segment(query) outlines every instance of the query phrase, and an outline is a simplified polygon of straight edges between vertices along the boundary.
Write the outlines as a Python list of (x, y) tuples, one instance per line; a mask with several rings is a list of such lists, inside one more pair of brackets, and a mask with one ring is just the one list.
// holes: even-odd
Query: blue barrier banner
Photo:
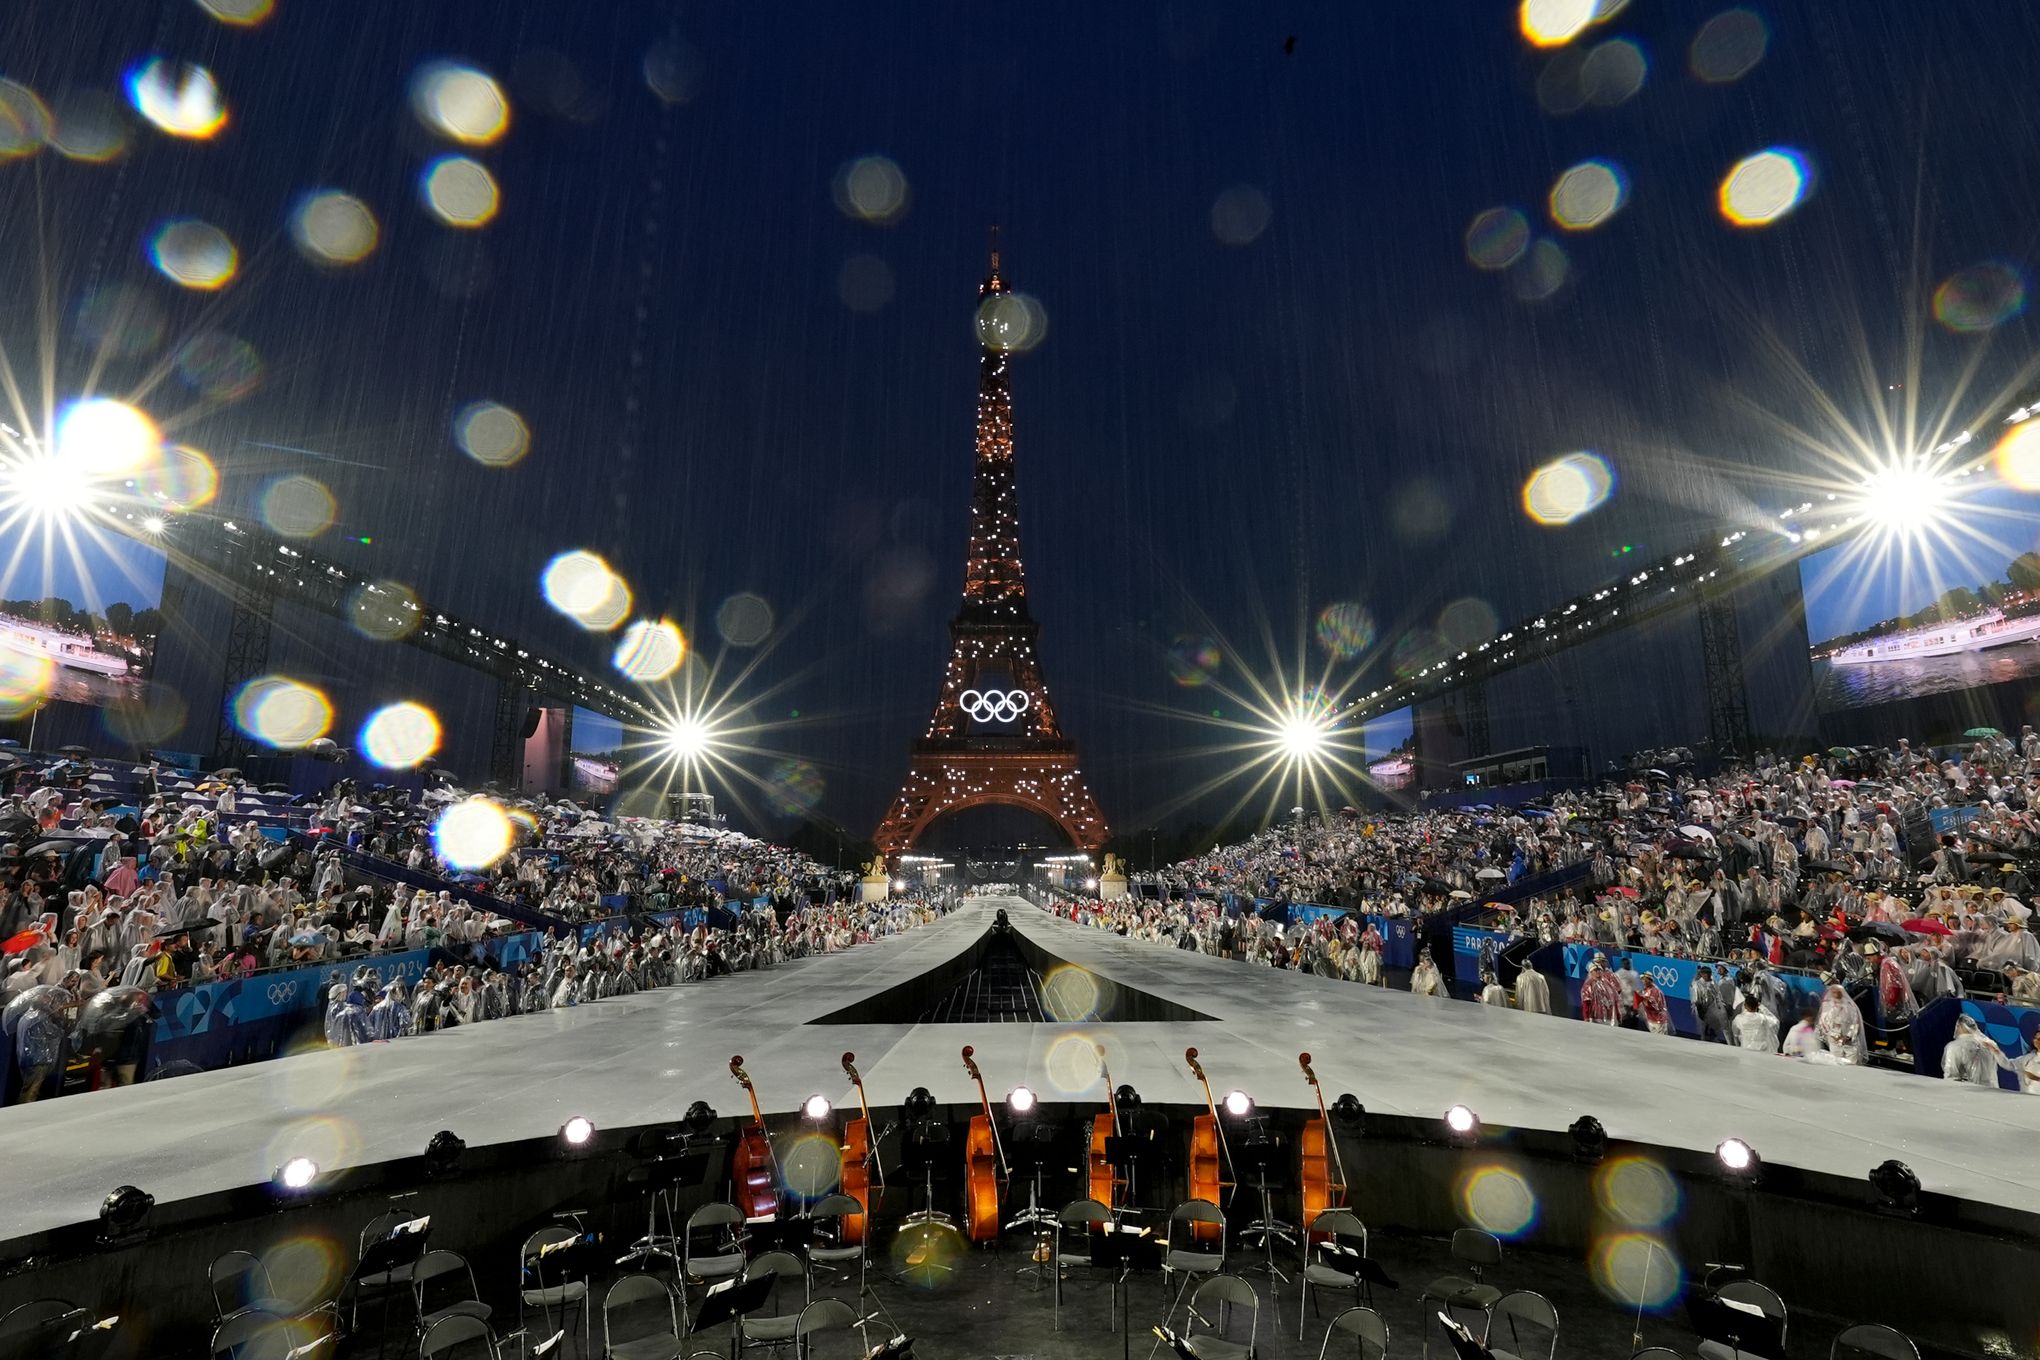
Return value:
[(1933, 830), (1937, 835), (1955, 832), (1982, 816), (1984, 809), (1981, 805), (1958, 807), (1937, 807), (1928, 809), (1928, 817)]
[[(1955, 1016), (1966, 1014), (1975, 1020), (1986, 1036), (1997, 1043), (2007, 1059), (2016, 1060), (2040, 1046), (2040, 1009), (1967, 999), (1941, 998), (1930, 1004), (1913, 1020), (1911, 1038), (1917, 1069), (1926, 1076), (1944, 1076), (1942, 1054), (1953, 1036)], [(2022, 1090), (2018, 1073), (2000, 1068), (1997, 1073), (1999, 1087), (2010, 1090)]]
[[(1620, 958), (1627, 957), (1637, 974), (1649, 974), (1667, 997), (1669, 1014), (1676, 1031), (1697, 1037), (1701, 1028), (1692, 1007), (1692, 983), (1701, 961), (1622, 950), (1601, 944), (1563, 944), (1563, 966), (1569, 994), (1577, 1008), (1578, 981), (1585, 977), (1593, 953), (1603, 953), (1611, 969), (1618, 969)], [(1817, 978), (1774, 970), (1787, 989), (1787, 1016), (1788, 1022), (1807, 1002), (1817, 1002), (1825, 987)]]
[[(319, 993), (327, 977), (334, 972), (351, 973), (357, 961), (349, 961), (258, 974), (244, 979), (229, 979), (158, 995), (154, 1038), (158, 1044), (233, 1026), (249, 1024), (320, 1009), (324, 1001)], [(373, 957), (372, 962), (386, 980), (398, 977), (414, 979), (423, 974), (431, 954), (427, 949)]]
[(1400, 969), (1412, 969), (1416, 960), (1416, 932), (1410, 918), (1389, 918), (1378, 916), (1366, 917), (1383, 937), (1383, 960), (1385, 966)]
[(1455, 979), (1463, 983), (1478, 985), (1483, 969), (1492, 968), (1494, 957), (1507, 937), (1506, 933), (1463, 926), (1453, 926), (1451, 934)]
[(1310, 904), (1292, 904), (1288, 909), (1288, 923), (1292, 925), (1313, 925), (1321, 920), (1330, 919), (1335, 920), (1346, 915), (1346, 910), (1342, 908)]

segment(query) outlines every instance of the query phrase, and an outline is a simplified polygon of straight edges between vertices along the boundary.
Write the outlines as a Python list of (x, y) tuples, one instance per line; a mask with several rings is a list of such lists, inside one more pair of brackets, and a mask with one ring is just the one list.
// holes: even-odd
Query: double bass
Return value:
[(1117, 1210), (1116, 1189), (1119, 1182), (1107, 1157), (1107, 1138), (1120, 1136), (1122, 1132), (1115, 1090), (1110, 1076), (1105, 1045), (1097, 1042), (1096, 1051), (1108, 1098), (1108, 1112), (1094, 1116), (1089, 1154), (1088, 1171), (1089, 1197), (1111, 1209)]
[(753, 1221), (776, 1218), (778, 1210), (778, 1180), (776, 1159), (768, 1137), (755, 1088), (738, 1054), (730, 1060), (731, 1075), (748, 1094), (753, 1118), (740, 1135), (731, 1157), (731, 1168), (734, 1202), (746, 1219)]
[[(1226, 1144), (1208, 1079), (1199, 1061), (1197, 1048), (1189, 1047), (1185, 1051), (1186, 1064), (1201, 1083), (1207, 1104), (1207, 1113), (1193, 1117), (1188, 1167), (1188, 1198), (1221, 1204), (1221, 1187), (1228, 1183), (1222, 1179), (1221, 1158), (1227, 1171), (1231, 1168), (1230, 1149)], [(1218, 1224), (1200, 1222), (1191, 1224), (1193, 1240), (1201, 1244), (1220, 1240), (1221, 1229)]]
[(875, 1174), (880, 1193), (885, 1192), (882, 1171), (875, 1156), (875, 1139), (865, 1091), (858, 1071), (854, 1064), (854, 1051), (842, 1054), (842, 1067), (857, 1092), (861, 1114), (845, 1124), (841, 1153), (840, 1186), (841, 1192), (855, 1198), (865, 1211), (842, 1216), (841, 1240), (844, 1245), (858, 1245), (866, 1240), (866, 1218), (871, 1206), (869, 1192)]
[(1311, 1066), (1311, 1054), (1303, 1051), (1299, 1056), (1299, 1065), (1316, 1098), (1319, 1118), (1305, 1121), (1299, 1143), (1302, 1216), (1308, 1240), (1317, 1241), (1327, 1240), (1331, 1234), (1310, 1232), (1309, 1227), (1319, 1214), (1332, 1207), (1343, 1207), (1347, 1186), (1341, 1151), (1330, 1127), (1320, 1083)]
[(982, 1112), (970, 1118), (965, 1145), (965, 1212), (968, 1240), (977, 1243), (996, 1241), (1000, 1232), (999, 1209), (999, 1185), (1006, 1175), (1005, 1159), (982, 1075), (973, 1057), (974, 1047), (965, 1044), (962, 1049), (962, 1061), (969, 1076), (976, 1082), (980, 1095)]

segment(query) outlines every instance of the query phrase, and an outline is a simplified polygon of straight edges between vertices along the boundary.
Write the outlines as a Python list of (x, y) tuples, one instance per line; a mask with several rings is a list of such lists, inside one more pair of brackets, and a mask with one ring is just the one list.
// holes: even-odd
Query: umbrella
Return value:
[(2000, 865), (2013, 864), (2017, 862), (2013, 856), (1991, 851), (1970, 852), (1964, 858), (1971, 863), (1996, 864)]
[(1938, 921), (1928, 918), (1917, 918), (1901, 922), (1902, 929), (1914, 934), (1922, 934), (1948, 936), (1954, 933), (1950, 928)]
[(239, 778), (243, 772), (237, 767), (226, 767), (211, 772), (210, 778), (223, 779)]
[(43, 937), (39, 929), (32, 928), (20, 932), (0, 943), (0, 954), (11, 955), (18, 954), (43, 941)]
[(1830, 788), (1851, 789), (1857, 787), (1856, 782), (1848, 779), (1835, 779), (1830, 781)]
[(92, 753), (90, 748), (80, 745), (72, 744), (56, 748), (58, 754), (82, 757), (90, 757)]
[(1848, 937), (1859, 942), (1873, 938), (1901, 945), (1908, 943), (1904, 930), (1887, 922), (1869, 921), (1853, 927), (1847, 932)]
[(1454, 889), (1448, 894), (1449, 898), (1456, 900), (1470, 900), (1473, 895), (1468, 891), (1461, 889)]
[(1647, 777), (1668, 780), (1672, 777), (1667, 772), (1662, 769), (1656, 768), (1650, 768), (1645, 771)]
[[(1995, 727), (1983, 726), (1965, 730), (1963, 737), (1978, 739), (2003, 737), (2003, 733)], [(67, 750), (71, 748), (60, 748)]]
[(1476, 875), (1476, 879), (1487, 880), (1504, 880), (1507, 874), (1496, 868), (1490, 867), (1481, 869)]
[(161, 927), (154, 932), (155, 937), (165, 939), (190, 932), (208, 930), (222, 926), (224, 922), (211, 918), (201, 918), (199, 920)]
[(1842, 758), (1852, 757), (1855, 753), (1853, 749), (1845, 746), (1828, 747), (1827, 755)]
[(315, 931), (303, 931), (291, 937), (289, 941), (290, 945), (309, 947), (318, 945), (324, 942), (325, 938), (322, 932)]
[(1695, 840), (1714, 841), (1714, 833), (1707, 829), (1697, 825), (1686, 825), (1679, 828), (1680, 834)]
[(27, 989), (12, 998), (0, 1012), (0, 1032), (11, 1037), (17, 1032), (22, 1020), (30, 1010), (38, 1010), (54, 1016), (61, 1016), (62, 1012), (74, 1004), (73, 994), (60, 986), (38, 985)]

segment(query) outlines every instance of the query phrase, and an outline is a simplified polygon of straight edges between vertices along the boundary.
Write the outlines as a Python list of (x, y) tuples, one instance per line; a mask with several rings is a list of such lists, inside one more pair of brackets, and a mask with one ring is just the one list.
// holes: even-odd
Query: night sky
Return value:
[[(1028, 580), (1051, 691), (1109, 820), (1127, 832), (1164, 816), (1225, 758), (1183, 754), (1219, 736), (1189, 715), (1243, 716), (1247, 676), (1272, 689), (1385, 675), (1450, 616), (1508, 620), (1614, 575), (1622, 546), (1664, 553), (1837, 481), (1855, 430), (1986, 421), (2031, 398), (2032, 321), (2000, 294), (1944, 325), (1929, 302), (1943, 279), (1992, 260), (2016, 284), (2037, 256), (2030, 56), (2040, 19), (2023, 0), (1757, 4), (1768, 42), (1747, 74), (1709, 84), (1689, 71), (1689, 44), (1723, 5), (1641, 0), (1549, 54), (1525, 42), (1513, 3), (833, 5), (281, 0), (265, 23), (230, 28), (189, 0), (101, 5), (19, 0), (0, 13), (0, 73), (42, 93), (119, 92), (123, 73), (152, 53), (207, 65), (225, 93), (231, 121), (210, 141), (171, 139), (129, 114), (126, 154), (96, 165), (44, 153), (0, 165), (0, 341), (31, 407), (93, 390), (137, 401), (224, 469), (218, 513), (251, 517), (270, 479), (302, 473), (331, 487), (339, 518), (310, 548), (597, 668), (611, 646), (545, 607), (537, 579), (554, 553), (594, 548), (696, 643), (691, 662), (771, 730), (758, 743), (818, 767), (821, 810), (861, 833), (877, 822), (933, 701), (961, 580), (977, 363), (972, 317), (989, 224), (1003, 226), (1007, 277), (1042, 304), (1050, 329), (1013, 378)], [(501, 141), (469, 150), (501, 183), (501, 213), (482, 230), (451, 230), (421, 206), (420, 173), (451, 146), (423, 129), (408, 98), (414, 72), (445, 57), (499, 77), (514, 111)], [(1814, 169), (1811, 196), (1774, 225), (1739, 230), (1716, 212), (1716, 187), (1740, 158), (1789, 146)], [(362, 198), (381, 223), (375, 252), (349, 269), (310, 264), (286, 229), (299, 196), (325, 186)], [(1520, 497), (1533, 468), (1572, 450), (1597, 451), (1616, 472), (1609, 502), (1566, 527), (1533, 523)], [(179, 288), (150, 265), (151, 232), (174, 217), (210, 222), (240, 247), (239, 276), (215, 293)], [(1476, 213), (1512, 205), (1566, 257), (1565, 277), (1475, 268), (1464, 236)], [(1620, 167), (1628, 201), (1597, 230), (1559, 231), (1545, 202), (1556, 177), (1589, 157)], [(178, 346), (209, 331), (244, 339), (263, 363), (252, 391), (205, 399), (177, 369)], [(480, 467), (452, 441), (455, 412), (485, 398), (522, 413), (534, 446), (514, 469)], [(1648, 62), (1634, 97), (1567, 113), (1565, 66), (1618, 39)], [(849, 161), (888, 156), (911, 186), (903, 216), (876, 226), (840, 211), (832, 185)], [(1343, 600), (1371, 611), (1377, 638), (1336, 666), (1313, 640), (1318, 611)], [(764, 649), (718, 641), (716, 608), (739, 590), (769, 601), (778, 626)], [(1220, 644), (1208, 683), (1178, 684), (1187, 637)]]

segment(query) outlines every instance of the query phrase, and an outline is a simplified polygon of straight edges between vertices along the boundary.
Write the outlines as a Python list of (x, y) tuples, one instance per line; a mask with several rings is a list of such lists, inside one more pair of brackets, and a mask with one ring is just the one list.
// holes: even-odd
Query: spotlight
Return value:
[(1134, 1087), (1129, 1084), (1122, 1084), (1116, 1089), (1115, 1096), (1118, 1105), (1123, 1109), (1138, 1109), (1142, 1104), (1142, 1098)]
[(707, 725), (698, 717), (683, 715), (671, 719), (659, 733), (661, 745), (666, 754), (682, 761), (693, 761), (703, 756), (712, 743), (712, 735)]
[(310, 1188), (319, 1173), (319, 1166), (308, 1157), (299, 1156), (288, 1160), (277, 1171), (274, 1178), (277, 1185), (287, 1191), (300, 1192)]
[(1254, 1103), (1249, 1095), (1242, 1090), (1236, 1089), (1227, 1093), (1222, 1103), (1227, 1114), (1237, 1119), (1243, 1119), (1253, 1111)]
[(1012, 1089), (1007, 1096), (1007, 1107), (1012, 1114), (1021, 1115), (1032, 1113), (1037, 1105), (1037, 1097), (1030, 1087), (1022, 1085)]
[(1087, 891), (1096, 891), (1099, 886), (1099, 880), (1095, 878), (1088, 878), (1085, 882), (1085, 887)]
[(166, 522), (161, 516), (147, 516), (140, 523), (145, 532), (152, 534), (162, 534), (166, 528)]
[(453, 1173), (466, 1148), (465, 1142), (449, 1130), (441, 1130), (432, 1137), (424, 1152), (425, 1171), (429, 1178), (441, 1178)]
[(155, 1202), (152, 1196), (132, 1185), (121, 1185), (107, 1195), (99, 1211), (101, 1226), (99, 1237), (100, 1243), (107, 1244), (138, 1236)]
[(937, 1103), (931, 1092), (925, 1087), (915, 1087), (908, 1095), (903, 1103), (903, 1111), (909, 1119), (917, 1121), (925, 1120), (932, 1116), (937, 1107)]
[(807, 1098), (802, 1107), (803, 1117), (809, 1121), (818, 1123), (828, 1118), (833, 1110), (832, 1102), (824, 1095), (817, 1093)]
[(1329, 1111), (1333, 1119), (1357, 1133), (1363, 1130), (1366, 1114), (1364, 1106), (1353, 1093), (1347, 1092), (1340, 1095), (1332, 1104)]
[(1751, 1146), (1739, 1138), (1731, 1137), (1717, 1145), (1716, 1154), (1724, 1170), (1750, 1181), (1754, 1181), (1761, 1170), (1761, 1159)]
[(1878, 1197), (1880, 1209), (1907, 1215), (1917, 1214), (1919, 1208), (1920, 1183), (1914, 1172), (1902, 1162), (1892, 1159), (1881, 1163), (1869, 1173), (1869, 1180)]
[(1449, 1137), (1456, 1143), (1470, 1143), (1478, 1137), (1480, 1122), (1476, 1114), (1464, 1105), (1456, 1104), (1445, 1112), (1443, 1119)]
[(1590, 1115), (1583, 1115), (1570, 1126), (1569, 1131), (1573, 1143), (1575, 1160), (1597, 1164), (1606, 1154), (1607, 1140), (1605, 1129), (1597, 1119)]
[(570, 1147), (579, 1148), (588, 1144), (594, 1135), (594, 1124), (583, 1116), (575, 1115), (568, 1120), (560, 1127), (559, 1134), (564, 1143)]
[(696, 1100), (688, 1108), (683, 1118), (683, 1123), (690, 1134), (698, 1135), (707, 1131), (718, 1119), (718, 1112), (704, 1101)]

